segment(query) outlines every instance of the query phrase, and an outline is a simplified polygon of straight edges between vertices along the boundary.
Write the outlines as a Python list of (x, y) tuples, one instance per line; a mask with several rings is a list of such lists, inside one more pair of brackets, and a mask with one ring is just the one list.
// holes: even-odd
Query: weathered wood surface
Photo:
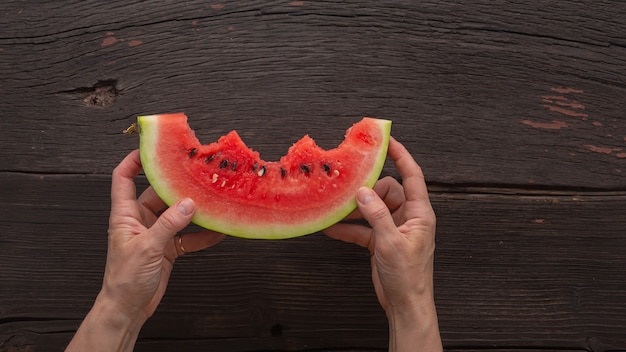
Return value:
[[(615, 1), (589, 1), (537, 4), (529, 2), (305, 1), (251, 1), (227, 3), (194, 1), (4, 1), (0, 11), (0, 351), (62, 350), (89, 308), (99, 288), (105, 258), (110, 171), (137, 143), (137, 139), (120, 133), (140, 114), (187, 111), (192, 126), (206, 143), (234, 128), (267, 159), (277, 159), (296, 139), (309, 132), (324, 148), (340, 142), (344, 129), (363, 115), (393, 119), (393, 134), (406, 145), (425, 169), (438, 219), (436, 282), (438, 310), (445, 348), (452, 351), (626, 351), (626, 116), (626, 4)], [(137, 346), (138, 351), (384, 350), (387, 342), (387, 324), (371, 287), (367, 252), (317, 234), (287, 241), (261, 242), (229, 238), (211, 250), (183, 257), (177, 264), (164, 302), (144, 329)], [(396, 175), (389, 164), (384, 173)]]
[[(439, 219), (436, 283), (442, 331), (448, 347), (472, 345), (476, 349), (494, 346), (596, 349), (594, 345), (623, 347), (626, 307), (624, 252), (626, 219), (622, 216), (626, 195), (545, 196), (541, 195), (499, 195), (469, 192), (456, 194), (434, 191), (432, 197)], [(363, 250), (316, 235), (296, 239), (264, 243), (229, 238), (214, 249), (181, 258), (177, 264), (165, 300), (142, 334), (140, 345), (152, 350), (157, 343), (166, 350), (176, 350), (181, 342), (191, 350), (246, 350), (245, 346), (292, 350), (321, 348), (372, 347), (383, 349), (386, 342), (386, 322), (374, 296), (369, 279), (369, 255)], [(3, 288), (3, 328), (12, 339), (40, 344), (68, 339), (98, 292), (106, 247), (108, 178), (104, 176), (46, 176), (13, 174), (2, 177), (2, 193), (14, 195), (4, 201), (0, 210), (7, 217), (1, 253), (3, 280), (12, 284)]]

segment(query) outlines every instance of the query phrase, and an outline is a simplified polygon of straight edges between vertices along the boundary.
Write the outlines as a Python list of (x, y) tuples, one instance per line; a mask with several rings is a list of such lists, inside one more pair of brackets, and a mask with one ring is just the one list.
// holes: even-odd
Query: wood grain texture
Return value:
[[(234, 129), (267, 160), (276, 160), (299, 138), (308, 133), (322, 146), (329, 149), (341, 141), (344, 130), (364, 115), (393, 119), (393, 134), (406, 145), (425, 170), (438, 220), (436, 295), (444, 346), (449, 351), (626, 351), (626, 236), (626, 98), (626, 4), (618, 1), (517, 2), (461, 1), (236, 1), (59, 1), (7, 0), (0, 9), (0, 351), (61, 351), (90, 307), (100, 287), (105, 258), (111, 169), (138, 144), (138, 138), (120, 133), (142, 114), (183, 111), (205, 144)], [(142, 332), (137, 351), (384, 351), (387, 343), (387, 322), (371, 287), (368, 255), (361, 249), (317, 235), (277, 242), (258, 242), (229, 238), (213, 249), (179, 259), (164, 301)], [(398, 176), (389, 162), (383, 173)], [(138, 178), (140, 189), (147, 186), (145, 179)]]
[[(239, 130), (246, 141), (268, 159), (277, 159), (299, 137), (309, 132), (325, 147), (335, 146), (348, 126), (364, 115), (394, 119), (393, 134), (409, 145), (434, 182), (626, 190), (626, 129), (622, 112), (626, 109), (624, 66), (626, 22), (614, 14), (626, 11), (624, 3), (603, 1), (541, 7), (528, 2), (494, 4), (490, 2), (321, 2), (253, 1), (222, 4), (191, 1), (173, 6), (169, 1), (116, 1), (8, 2), (4, 7), (0, 28), (6, 28), (0, 38), (0, 69), (4, 74), (0, 89), (4, 159), (3, 170), (33, 172), (107, 173), (128, 150), (137, 147), (137, 141), (119, 134), (140, 114), (185, 111), (191, 116), (191, 124), (207, 143), (233, 128)], [(108, 157), (93, 159), (95, 153)]]
[[(608, 351), (623, 348), (626, 323), (624, 258), (626, 219), (621, 215), (626, 203), (626, 195), (523, 196), (433, 191), (431, 196), (438, 218), (436, 269), (436, 294), (442, 334), (447, 349), (533, 348)], [(358, 348), (385, 349), (387, 324), (374, 294), (369, 275), (369, 255), (362, 249), (316, 234), (291, 240), (267, 242), (229, 238), (213, 249), (183, 257), (177, 262), (166, 296), (154, 317), (146, 324), (138, 343), (138, 350), (197, 350), (243, 351), (256, 350), (302, 350)], [(0, 346), (61, 346), (68, 342), (99, 290), (106, 250), (109, 178), (104, 176), (2, 174), (0, 212), (8, 217), (3, 223), (0, 252), (0, 277), (3, 283), (0, 292)], [(145, 179), (139, 179), (140, 187), (145, 187)]]

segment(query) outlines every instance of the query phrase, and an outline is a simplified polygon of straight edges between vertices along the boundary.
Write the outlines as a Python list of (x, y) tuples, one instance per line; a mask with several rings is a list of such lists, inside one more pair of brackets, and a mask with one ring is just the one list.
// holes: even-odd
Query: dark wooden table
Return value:
[[(451, 351), (624, 351), (626, 346), (626, 3), (619, 1), (536, 2), (526, 1), (232, 1), (6, 1), (0, 7), (0, 351), (59, 351), (67, 344), (99, 291), (106, 253), (110, 171), (138, 142), (137, 137), (120, 133), (142, 114), (183, 111), (205, 144), (234, 129), (267, 160), (277, 160), (296, 139), (308, 133), (327, 149), (339, 143), (346, 128), (364, 115), (393, 119), (393, 135), (404, 143), (424, 168), (438, 219), (436, 266), (436, 297), (444, 346)], [(371, 286), (368, 252), (315, 233), (302, 238), (271, 242), (228, 238), (218, 246), (177, 260), (166, 297), (141, 334), (136, 351), (385, 351), (388, 325)], [(147, 187), (145, 177), (138, 178), (139, 189)], [(390, 164), (383, 173), (398, 176)]]

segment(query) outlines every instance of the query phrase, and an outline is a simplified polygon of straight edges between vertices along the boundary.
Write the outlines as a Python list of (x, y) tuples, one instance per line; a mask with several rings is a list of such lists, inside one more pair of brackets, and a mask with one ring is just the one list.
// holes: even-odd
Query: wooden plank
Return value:
[(473, 2), (324, 2), (252, 1), (235, 3), (112, 1), (10, 1), (3, 3), (4, 15), (0, 22), (0, 67), (3, 77), (0, 87), (2, 171), (53, 173), (107, 173), (130, 150), (137, 146), (137, 140), (120, 134), (140, 114), (186, 110), (193, 126), (207, 143), (233, 128), (240, 131), (244, 139), (268, 159), (277, 159), (299, 137), (309, 132), (323, 147), (335, 146), (349, 125), (364, 115), (394, 119), (393, 133), (408, 146), (427, 171), (431, 183), (626, 190), (626, 128), (622, 112), (626, 109), (624, 69), (626, 21), (620, 14), (626, 10), (625, 4), (605, 1), (586, 1), (584, 6), (554, 5), (540, 8), (529, 2), (495, 4), (486, 0)]
[[(616, 248), (625, 245), (623, 217), (618, 207), (607, 210), (624, 201), (624, 196), (597, 197), (593, 196), (510, 196), (459, 194), (436, 198), (435, 207), (439, 217), (437, 269), (436, 285), (442, 290), (450, 290), (450, 295), (439, 295), (438, 305), (450, 313), (470, 316), (467, 322), (457, 317), (451, 319), (441, 316), (443, 336), (453, 339), (457, 334), (476, 339), (472, 346), (485, 346), (476, 337), (486, 332), (498, 336), (498, 346), (520, 347), (520, 339), (526, 342), (524, 346), (540, 347), (577, 348), (588, 350), (611, 350), (623, 344), (626, 319), (620, 318), (613, 319), (604, 312), (611, 310), (619, 316), (626, 313), (617, 302), (604, 308), (600, 308), (605, 297), (624, 290), (620, 273), (624, 265), (622, 256)], [(616, 333), (612, 336), (599, 337), (610, 330)]]
[[(626, 220), (623, 216), (626, 194), (531, 195), (483, 193), (456, 193), (433, 191), (432, 198), (438, 217), (436, 268), (436, 295), (444, 344), (451, 350), (513, 351), (522, 347), (537, 350), (584, 350), (605, 351), (625, 349), (626, 313), (623, 303), (626, 299), (626, 260), (624, 256)], [(188, 351), (213, 350), (247, 351), (251, 350), (386, 349), (387, 323), (371, 288), (368, 253), (361, 249), (317, 234), (291, 240), (266, 242), (229, 238), (212, 249), (181, 258), (176, 264), (168, 291), (159, 309), (143, 330), (137, 349), (171, 351), (182, 346)], [(0, 227), (0, 349), (62, 349), (90, 306), (98, 290), (105, 260), (108, 207), (109, 177), (96, 175), (35, 175), (0, 173), (0, 213), (6, 215)], [(146, 186), (145, 179), (139, 179), (140, 188)]]

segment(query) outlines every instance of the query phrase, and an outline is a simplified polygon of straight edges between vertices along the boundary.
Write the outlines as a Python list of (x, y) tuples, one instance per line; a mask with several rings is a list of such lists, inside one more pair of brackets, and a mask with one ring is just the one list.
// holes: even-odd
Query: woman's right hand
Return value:
[(324, 231), (329, 237), (356, 244), (368, 248), (371, 256), (372, 278), (378, 299), (389, 320), (390, 326), (390, 351), (417, 351), (418, 345), (424, 351), (442, 351), (434, 300), (433, 271), (436, 218), (430, 202), (422, 170), (402, 144), (391, 137), (388, 154), (393, 161), (403, 180), (402, 185), (390, 177), (383, 178), (371, 189), (364, 187), (358, 190), (356, 197), (358, 208), (349, 219), (365, 218), (371, 227), (357, 224), (339, 223), (330, 227)]

